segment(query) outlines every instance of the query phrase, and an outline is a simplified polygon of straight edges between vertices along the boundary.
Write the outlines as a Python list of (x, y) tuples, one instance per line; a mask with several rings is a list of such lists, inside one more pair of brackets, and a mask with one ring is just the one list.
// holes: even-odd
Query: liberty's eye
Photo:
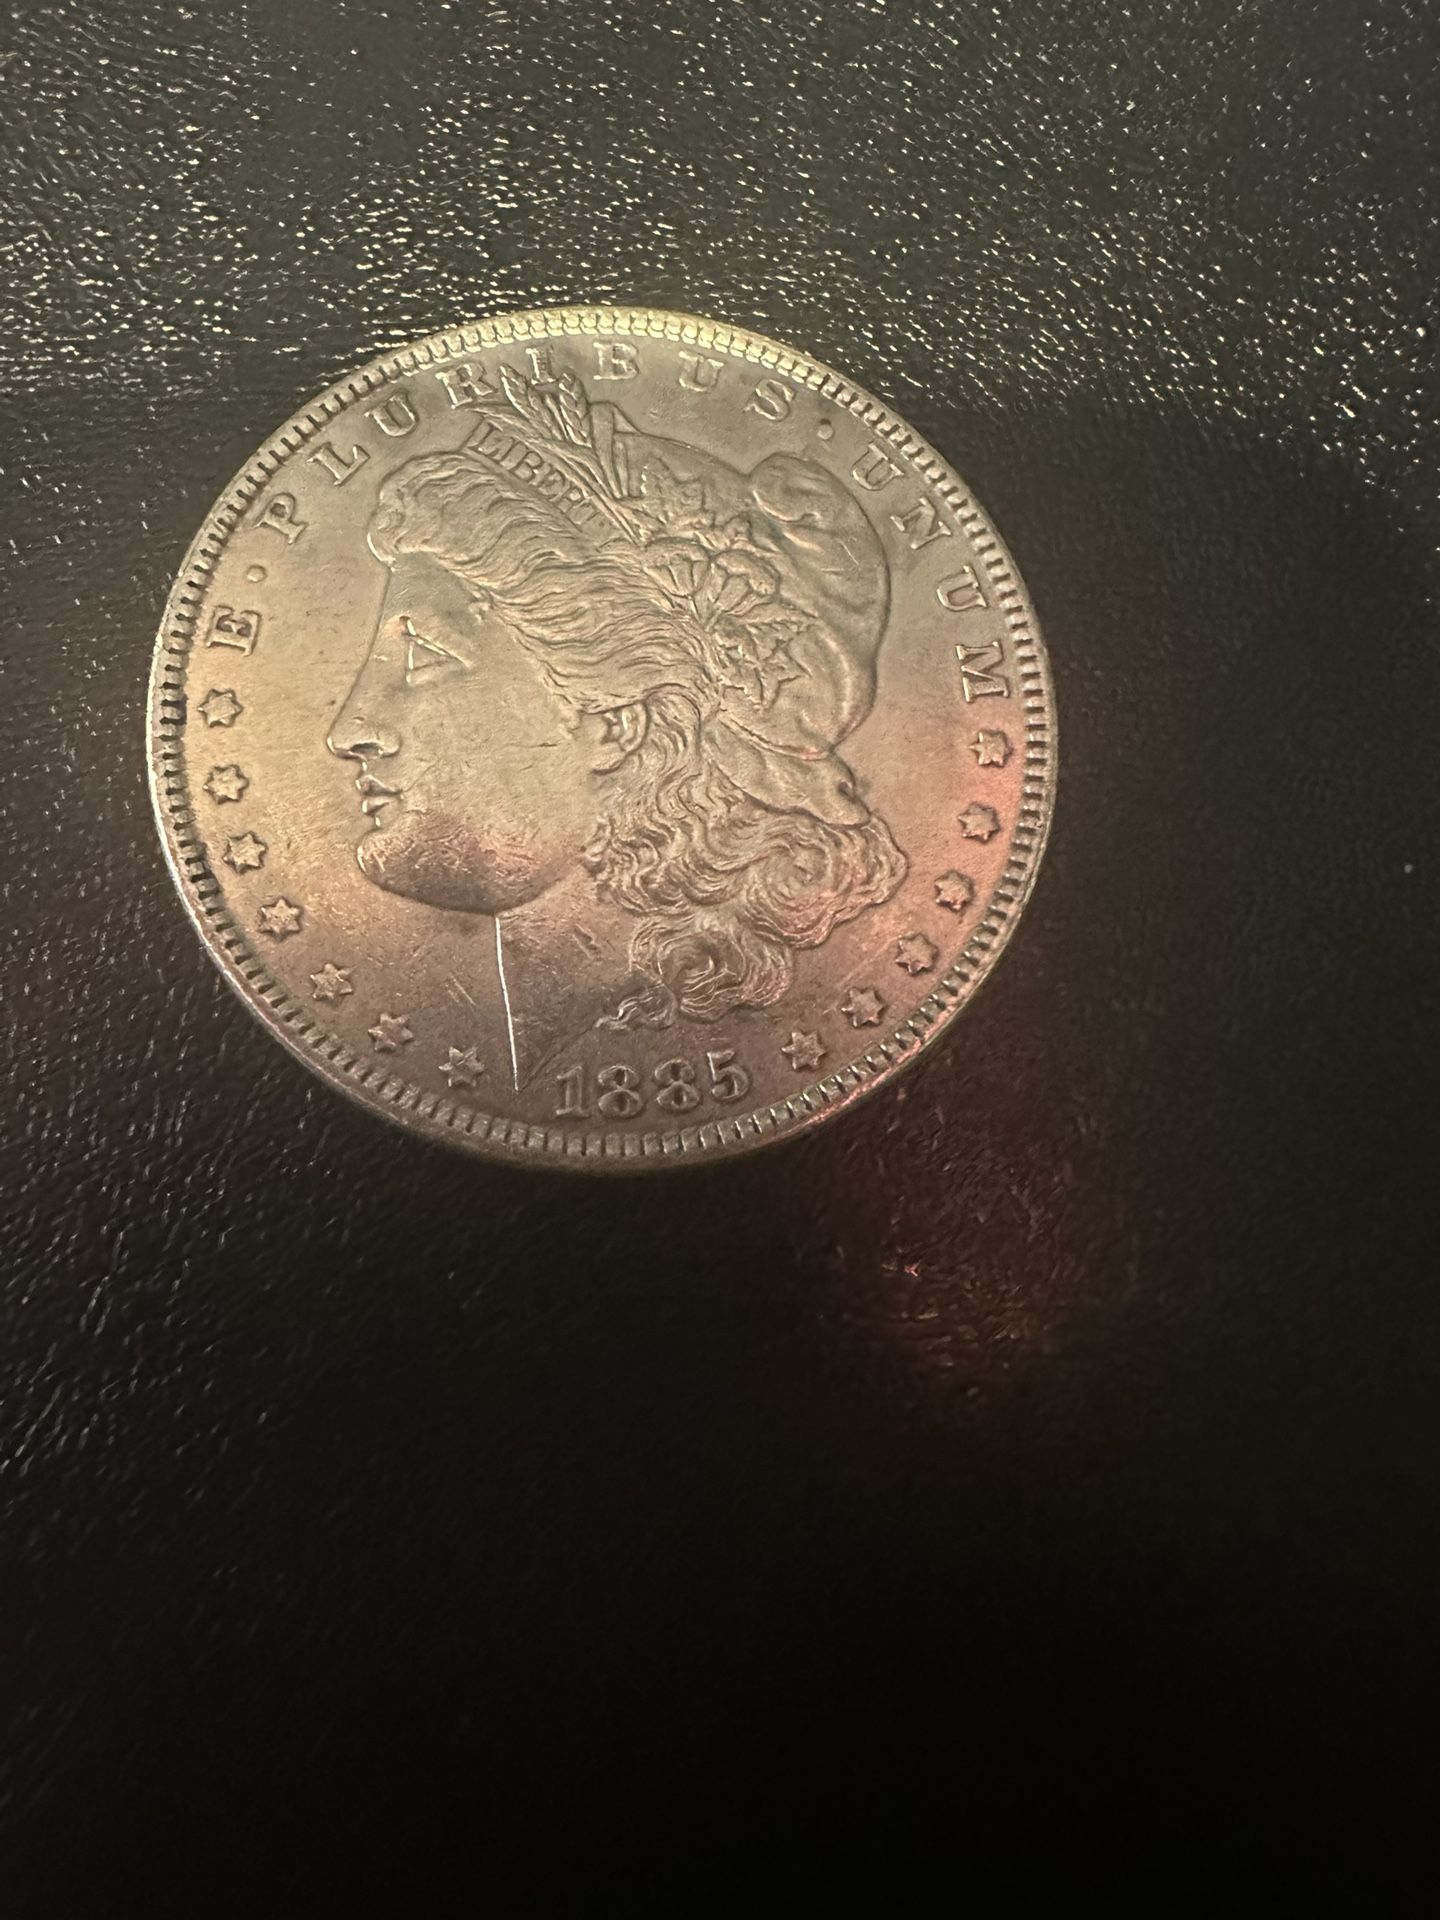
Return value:
[(459, 655), (418, 631), (410, 617), (405, 615), (400, 623), (406, 646), (404, 673), (408, 684), (443, 665), (466, 665)]

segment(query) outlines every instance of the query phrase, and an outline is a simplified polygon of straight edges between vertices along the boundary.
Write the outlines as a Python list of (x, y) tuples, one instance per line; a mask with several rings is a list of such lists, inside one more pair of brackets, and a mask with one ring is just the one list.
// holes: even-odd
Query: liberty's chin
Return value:
[(472, 825), (427, 811), (409, 810), (392, 803), (373, 815), (373, 824), (355, 849), (361, 873), (381, 889), (432, 907), (494, 916), (526, 904), (548, 889), (550, 878), (539, 875), (531, 847), (519, 842), (499, 843), (494, 837), (477, 835)]

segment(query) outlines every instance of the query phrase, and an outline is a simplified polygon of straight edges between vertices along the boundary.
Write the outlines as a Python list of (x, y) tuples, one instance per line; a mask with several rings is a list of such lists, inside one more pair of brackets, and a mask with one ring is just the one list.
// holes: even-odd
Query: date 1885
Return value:
[(609, 1119), (630, 1119), (639, 1116), (650, 1104), (668, 1114), (689, 1113), (707, 1097), (721, 1103), (739, 1101), (749, 1090), (752, 1076), (736, 1061), (734, 1048), (707, 1052), (703, 1080), (694, 1063), (680, 1057), (661, 1062), (652, 1069), (647, 1083), (636, 1069), (622, 1064), (606, 1066), (595, 1071), (593, 1087), (587, 1085), (586, 1069), (575, 1065), (555, 1076), (560, 1094), (554, 1117), (588, 1119), (593, 1113)]

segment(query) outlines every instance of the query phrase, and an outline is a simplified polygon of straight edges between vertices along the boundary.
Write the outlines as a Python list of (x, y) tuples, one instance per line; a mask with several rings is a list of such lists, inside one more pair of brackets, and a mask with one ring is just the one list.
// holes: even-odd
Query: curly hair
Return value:
[(885, 823), (873, 814), (857, 825), (834, 825), (802, 810), (779, 811), (747, 794), (707, 753), (706, 729), (721, 701), (707, 638), (633, 558), (598, 545), (548, 500), (468, 449), (413, 459), (384, 480), (371, 526), (370, 547), (387, 565), (404, 555), (429, 555), (467, 585), (480, 603), (494, 608), (572, 712), (600, 713), (642, 703), (649, 719), (643, 739), (612, 776), (612, 799), (581, 857), (603, 895), (637, 916), (630, 964), (648, 986), (616, 1011), (615, 1024), (667, 1025), (677, 1013), (711, 1022), (740, 1007), (766, 1007), (782, 997), (793, 977), (793, 949), (819, 947), (837, 926), (890, 897), (905, 877), (906, 861)]

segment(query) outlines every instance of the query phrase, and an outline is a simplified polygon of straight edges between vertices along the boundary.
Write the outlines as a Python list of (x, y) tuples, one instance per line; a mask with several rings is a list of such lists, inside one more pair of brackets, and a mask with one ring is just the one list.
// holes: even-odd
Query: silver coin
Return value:
[(185, 560), (159, 634), (151, 688), (150, 769), (158, 820), (179, 889), (205, 944), (251, 1012), (325, 1080), (408, 1129), (501, 1160), (599, 1170), (647, 1167), (739, 1153), (824, 1119), (882, 1083), (937, 1038), (994, 964), (1027, 898), (1045, 842), (1055, 785), (1054, 704), (1045, 652), (1015, 564), (956, 474), (893, 411), (803, 354), (744, 330), (650, 309), (571, 309), (502, 315), (383, 356), (320, 396), (269, 439), (217, 504)]

